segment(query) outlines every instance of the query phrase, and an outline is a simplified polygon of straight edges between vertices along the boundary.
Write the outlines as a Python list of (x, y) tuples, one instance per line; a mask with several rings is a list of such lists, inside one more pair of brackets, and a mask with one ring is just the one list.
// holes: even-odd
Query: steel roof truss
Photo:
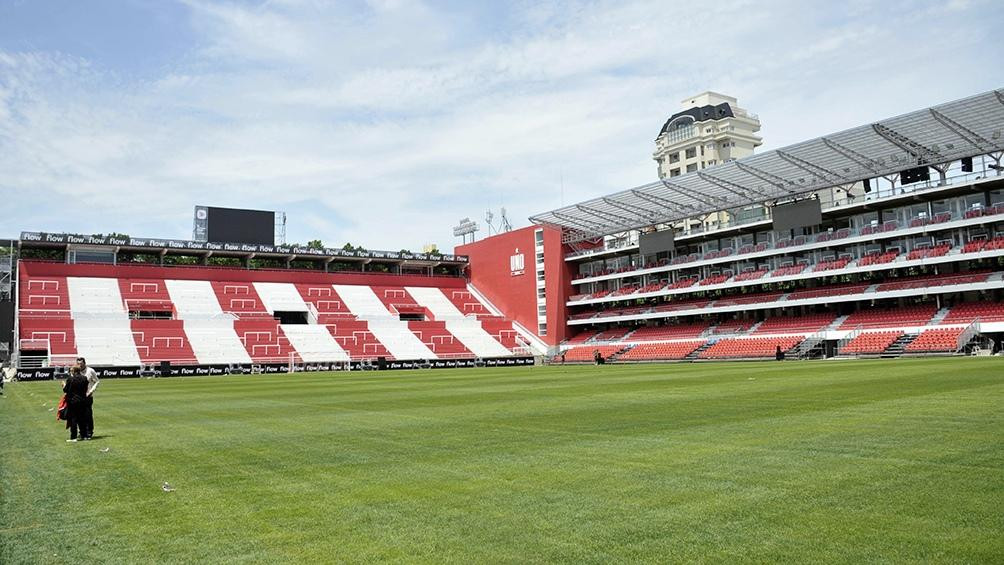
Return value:
[(935, 120), (936, 120), (948, 129), (981, 151), (992, 151), (996, 147), (984, 138), (946, 115), (933, 108), (929, 110)]
[(777, 149), (776, 154), (781, 158), (794, 166), (810, 173), (824, 182), (834, 182), (834, 178), (838, 182), (847, 182), (847, 178), (836, 172)]
[[(664, 187), (673, 192), (701, 203), (710, 206), (724, 206), (729, 204), (729, 199), (718, 197), (711, 195), (696, 195), (691, 191), (689, 191), (678, 185), (669, 182), (664, 179), (659, 179)], [(691, 206), (690, 206), (692, 209), (701, 211)]]
[(627, 227), (628, 229), (638, 227), (638, 221), (644, 221), (637, 218), (630, 218), (609, 212), (590, 207), (583, 204), (579, 204), (575, 207), (583, 212), (600, 218), (612, 224)]
[(794, 192), (788, 187), (795, 184), (782, 178), (762, 170), (735, 160), (734, 164), (742, 171), (750, 175), (765, 181), (783, 191), (791, 193)]
[(652, 221), (656, 220), (663, 217), (647, 209), (635, 206), (635, 205), (620, 201), (616, 201), (609, 197), (603, 197), (602, 200), (609, 205), (618, 208), (627, 212), (636, 214), (640, 217)]
[(698, 172), (697, 175), (703, 180), (719, 187), (748, 201), (744, 203), (731, 203), (734, 205), (742, 205), (750, 203), (752, 200), (749, 193), (753, 193), (767, 199), (772, 198), (772, 196), (759, 190), (744, 186), (712, 176), (706, 173)]
[(872, 125), (872, 129), (879, 135), (894, 145), (902, 149), (917, 159), (917, 165), (932, 165), (945, 161), (941, 154), (881, 124), (877, 123)]
[(821, 137), (821, 141), (829, 148), (877, 175), (882, 174), (874, 160), (859, 153), (847, 147), (825, 137)]

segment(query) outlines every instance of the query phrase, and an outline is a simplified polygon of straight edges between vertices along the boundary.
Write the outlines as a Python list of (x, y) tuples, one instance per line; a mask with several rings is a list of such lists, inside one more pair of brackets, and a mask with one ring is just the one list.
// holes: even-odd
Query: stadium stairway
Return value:
[(706, 341), (700, 346), (689, 353), (682, 359), (692, 361), (698, 359), (701, 354), (715, 343), (711, 341)]
[(308, 312), (308, 306), (294, 284), (290, 283), (262, 282), (254, 282), (253, 285), (266, 311), (270, 314), (277, 312)]
[(86, 358), (91, 364), (130, 365), (140, 365), (140, 357), (133, 336), (130, 321), (122, 299), (120, 287), (116, 279), (80, 277), (68, 277), (67, 282), (70, 312), (73, 319), (77, 354)]
[(620, 356), (626, 353), (631, 350), (634, 346), (630, 344), (623, 347), (609, 356), (607, 358), (607, 362), (616, 362)]
[(326, 327), (322, 325), (306, 324), (285, 324), (281, 326), (284, 334), (303, 362), (349, 361), (351, 356), (339, 345)]
[(455, 336), (466, 348), (479, 357), (494, 357), (511, 355), (511, 351), (500, 342), (501, 338), (494, 337), (486, 331), (483, 323), (476, 318), (469, 317), (459, 310), (456, 304), (445, 295), (443, 290), (433, 287), (406, 287), (407, 292), (413, 297), (417, 304), (427, 309), (436, 320), (445, 321), (447, 330)]
[(189, 280), (169, 280), (165, 281), (168, 292), (175, 307), (178, 318), (184, 321), (184, 330), (197, 360), (204, 364), (251, 363), (251, 357), (234, 329), (233, 316), (224, 314), (215, 289), (209, 281)]
[(941, 323), (948, 315), (951, 309), (948, 307), (943, 307), (938, 310), (929, 322), (929, 325), (936, 325)]
[(849, 315), (841, 315), (834, 319), (826, 328), (825, 326), (824, 331), (836, 331), (845, 322)]
[(919, 332), (909, 332), (901, 335), (884, 350), (881, 356), (884, 357), (897, 357), (902, 356), (905, 351), (907, 346), (919, 336)]
[(435, 359), (439, 357), (421, 341), (409, 328), (406, 323), (389, 316), (374, 317), (367, 320), (368, 329), (378, 341), (382, 344), (395, 359)]
[(809, 359), (822, 357), (825, 351), (825, 340), (822, 336), (813, 334), (805, 339), (786, 352), (786, 358), (803, 359)]

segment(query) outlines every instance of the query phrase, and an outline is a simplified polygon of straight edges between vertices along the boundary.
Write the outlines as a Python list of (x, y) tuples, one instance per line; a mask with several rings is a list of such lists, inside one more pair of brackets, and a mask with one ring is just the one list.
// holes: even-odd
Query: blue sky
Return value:
[(725, 0), (696, 7), (690, 2), (627, 0), (611, 2), (461, 2), (275, 0), (267, 2), (212, 2), (205, 0), (0, 0), (0, 191), (7, 220), (0, 237), (36, 230), (188, 238), (195, 204), (282, 210), (288, 212), (288, 240), (361, 244), (372, 249), (417, 249), (431, 241), (448, 250), (456, 243), (450, 228), (462, 217), (481, 219), (486, 209), (506, 206), (515, 226), (527, 225), (527, 215), (656, 179), (652, 141), (667, 116), (677, 111), (682, 98), (709, 89), (738, 96), (740, 105), (761, 116), (766, 150), (1004, 85), (1004, 69), (993, 59), (1004, 51), (1002, 12), (994, 1), (904, 2), (766, 2)]

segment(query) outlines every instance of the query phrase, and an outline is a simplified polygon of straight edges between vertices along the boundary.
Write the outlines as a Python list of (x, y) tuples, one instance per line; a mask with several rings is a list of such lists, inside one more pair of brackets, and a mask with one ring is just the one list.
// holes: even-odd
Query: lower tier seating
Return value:
[(965, 328), (940, 328), (926, 330), (921, 333), (910, 343), (905, 347), (905, 351), (910, 353), (931, 352), (955, 352), (958, 348), (958, 340)]
[(699, 358), (706, 359), (747, 358), (769, 358), (775, 355), (777, 347), (780, 347), (782, 352), (786, 352), (802, 341), (805, 336), (787, 336), (783, 337), (761, 338), (730, 338), (720, 340), (699, 354)]
[(878, 332), (864, 332), (851, 339), (845, 346), (840, 349), (839, 353), (844, 354), (878, 354), (883, 352), (891, 346), (903, 333), (902, 331), (882, 331)]
[[(137, 266), (99, 267), (115, 273), (139, 273), (143, 276), (82, 276), (94, 272), (94, 266), (24, 262), (19, 263), (19, 283), (23, 299), (19, 304), (19, 349), (28, 357), (43, 358), (41, 363), (69, 364), (75, 355), (85, 355), (92, 366), (129, 365), (167, 361), (177, 364), (286, 363), (308, 357), (315, 362), (378, 358), (417, 359), (468, 357), (496, 357), (510, 355), (521, 343), (510, 320), (493, 316), (485, 305), (455, 279), (442, 279), (443, 286), (395, 286), (394, 280), (416, 282), (415, 277), (386, 276), (387, 285), (335, 284), (336, 276), (319, 273), (290, 273), (297, 282), (275, 282), (276, 273), (252, 274), (245, 270)], [(248, 280), (254, 275), (272, 279), (260, 282)], [(403, 321), (399, 318), (420, 317), (425, 321)], [(50, 276), (54, 270), (67, 275)], [(162, 278), (177, 273), (178, 278)]]
[(622, 346), (608, 346), (590, 346), (574, 347), (564, 352), (564, 361), (569, 362), (590, 362), (594, 361), (594, 355), (597, 350), (604, 359), (608, 359), (622, 349)]
[(679, 360), (684, 358), (705, 343), (702, 339), (692, 341), (638, 344), (623, 354), (619, 356), (618, 360), (630, 361), (647, 360)]

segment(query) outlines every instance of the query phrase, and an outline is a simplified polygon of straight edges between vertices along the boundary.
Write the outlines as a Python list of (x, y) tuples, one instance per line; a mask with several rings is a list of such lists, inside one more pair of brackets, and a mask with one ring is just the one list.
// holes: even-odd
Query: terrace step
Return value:
[(710, 341), (707, 341), (699, 347), (685, 356), (683, 360), (694, 360), (698, 358), (701, 353), (709, 348), (714, 344)]
[(920, 335), (916, 331), (911, 333), (905, 333), (899, 336), (890, 346), (885, 349), (881, 355), (883, 357), (897, 357), (902, 356), (907, 346)]
[(633, 348), (635, 344), (629, 344), (607, 357), (607, 362), (612, 362), (616, 361), (619, 357), (627, 352)]
[(951, 308), (943, 307), (936, 312), (932, 319), (928, 321), (928, 325), (936, 325), (941, 323), (947, 316)]
[(834, 331), (840, 328), (844, 322), (850, 315), (843, 315), (839, 316), (824, 329), (824, 331)]

